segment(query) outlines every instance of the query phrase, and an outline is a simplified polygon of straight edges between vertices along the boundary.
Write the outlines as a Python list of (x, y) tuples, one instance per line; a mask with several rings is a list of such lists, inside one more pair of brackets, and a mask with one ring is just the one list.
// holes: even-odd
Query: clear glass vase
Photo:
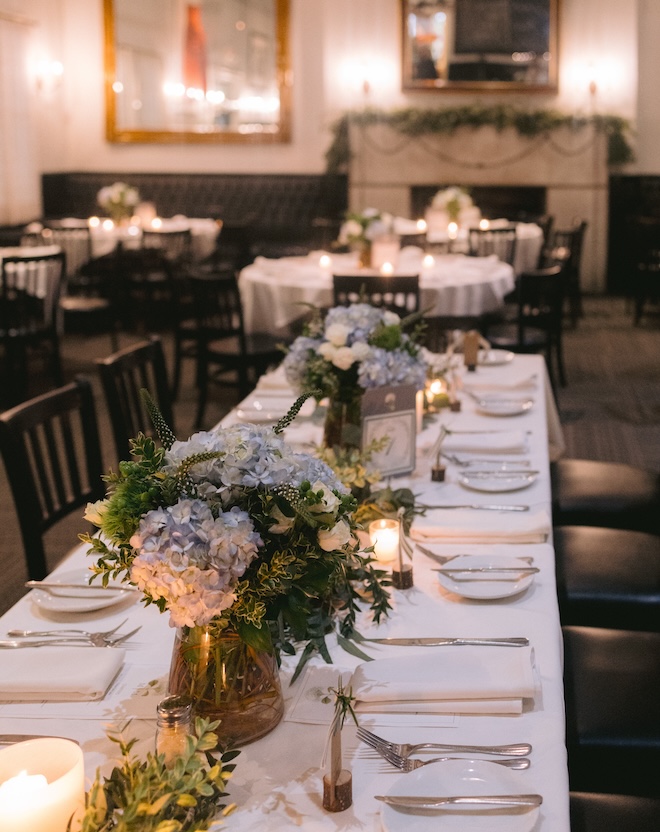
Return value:
[(358, 256), (358, 260), (357, 264), (358, 268), (371, 268), (372, 264), (372, 244), (371, 240), (367, 240), (365, 239), (355, 243), (354, 248)]
[(324, 446), (329, 447), (352, 448), (350, 447), (360, 448), (362, 439), (362, 416), (361, 411), (362, 395), (357, 393), (346, 401), (330, 398), (325, 418), (323, 442)]
[(193, 714), (221, 722), (217, 732), (223, 745), (236, 747), (260, 738), (275, 728), (283, 716), (284, 706), (277, 663), (274, 652), (256, 650), (247, 644), (232, 630), (219, 631), (211, 625), (202, 627), (180, 628), (175, 638), (169, 680), (169, 694), (189, 696), (193, 703)]

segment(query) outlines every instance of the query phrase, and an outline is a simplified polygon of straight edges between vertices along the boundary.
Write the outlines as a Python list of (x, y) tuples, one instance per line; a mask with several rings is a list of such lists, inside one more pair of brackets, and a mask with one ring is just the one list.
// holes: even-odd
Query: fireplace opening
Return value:
[[(528, 222), (537, 220), (546, 213), (546, 188), (538, 186), (464, 186), (471, 196), (475, 205), (479, 207), (484, 218), (489, 219), (505, 218), (515, 221)], [(411, 217), (422, 217), (437, 191), (458, 183), (454, 182), (445, 184), (431, 185), (415, 185), (410, 188)]]

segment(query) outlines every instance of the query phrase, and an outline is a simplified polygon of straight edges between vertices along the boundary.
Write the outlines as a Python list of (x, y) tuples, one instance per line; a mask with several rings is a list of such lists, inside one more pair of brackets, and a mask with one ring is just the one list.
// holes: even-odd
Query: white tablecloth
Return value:
[[(301, 316), (306, 310), (304, 303), (324, 307), (332, 306), (332, 272), (355, 272), (357, 260), (355, 254), (331, 255), (331, 265), (322, 267), (320, 261), (325, 252), (313, 252), (305, 257), (288, 257), (277, 259), (258, 257), (255, 262), (241, 271), (239, 283), (247, 332), (273, 332), (285, 327)], [(503, 299), (514, 287), (514, 273), (512, 267), (493, 257), (478, 258), (461, 255), (436, 255), (432, 265), (424, 266), (422, 249), (410, 245), (401, 251), (397, 266), (397, 274), (420, 274), (420, 305), (431, 316), (476, 316), (497, 310), (502, 304)]]
[[(460, 552), (486, 553), (499, 552), (533, 557), (540, 571), (529, 589), (517, 597), (486, 603), (462, 599), (441, 589), (433, 569), (437, 564), (417, 551), (413, 557), (415, 587), (407, 591), (393, 591), (393, 612), (378, 629), (365, 618), (358, 627), (365, 636), (527, 636), (533, 648), (541, 686), (533, 702), (518, 716), (362, 716), (361, 723), (391, 738), (477, 744), (529, 742), (533, 745), (530, 770), (515, 772), (520, 792), (539, 792), (544, 800), (535, 829), (541, 832), (569, 832), (568, 785), (564, 731), (561, 634), (557, 607), (553, 550), (550, 542), (518, 546), (460, 545)], [(260, 829), (279, 830), (380, 830), (380, 805), (372, 796), (385, 793), (403, 774), (381, 763), (356, 740), (354, 729), (348, 722), (344, 730), (344, 765), (353, 771), (353, 806), (335, 815), (321, 809), (323, 771), (320, 764), (326, 733), (331, 707), (319, 702), (329, 686), (335, 687), (339, 670), (352, 671), (359, 661), (336, 646), (332, 646), (333, 666), (315, 657), (303, 677), (292, 687), (287, 683), (296, 660), (285, 658), (282, 671), (286, 704), (285, 720), (266, 737), (244, 748), (228, 790), (239, 808), (225, 823), (235, 832)], [(142, 624), (142, 630), (127, 643), (124, 670), (101, 702), (0, 704), (0, 733), (39, 733), (73, 737), (82, 743), (88, 777), (101, 765), (106, 774), (118, 749), (104, 737), (104, 724), (133, 717), (128, 734), (142, 738), (134, 750), (141, 754), (153, 744), (155, 705), (164, 694), (173, 632), (156, 609), (127, 601), (103, 611), (81, 615), (45, 613), (27, 595), (0, 620), (2, 632), (14, 627), (31, 628), (53, 623), (106, 630), (128, 617), (125, 629)], [(537, 375), (533, 408), (521, 417), (495, 418), (476, 414), (469, 399), (464, 400), (462, 413), (445, 413), (422, 432), (417, 446), (428, 448), (443, 422), (458, 430), (520, 430), (528, 432), (530, 465), (541, 473), (537, 481), (524, 491), (492, 495), (466, 491), (457, 483), (457, 469), (449, 465), (446, 483), (431, 483), (428, 451), (419, 451), (415, 475), (393, 481), (393, 486), (408, 485), (438, 503), (521, 503), (548, 510), (550, 503), (543, 359), (523, 355), (513, 361), (516, 371)], [(321, 427), (308, 419), (286, 429), (288, 441), (320, 439)], [(367, 651), (375, 658), (401, 655), (412, 649), (370, 645)], [(471, 378), (496, 380), (506, 376), (506, 367), (480, 368)], [(56, 570), (63, 573), (85, 562), (81, 549)], [(436, 553), (457, 553), (456, 545), (432, 545)], [(266, 382), (249, 400), (273, 393)], [(438, 793), (442, 792), (442, 764), (437, 764)], [(427, 648), (429, 660), (440, 655), (443, 648)], [(438, 828), (434, 818), (428, 829)], [(224, 422), (236, 419), (231, 413)]]

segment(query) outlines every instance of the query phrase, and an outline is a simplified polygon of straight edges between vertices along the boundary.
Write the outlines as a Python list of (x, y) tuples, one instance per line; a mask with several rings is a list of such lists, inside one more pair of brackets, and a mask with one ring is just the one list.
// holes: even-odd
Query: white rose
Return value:
[(358, 238), (362, 236), (363, 230), (361, 224), (355, 220), (349, 220), (341, 225), (338, 241), (342, 244), (350, 242), (352, 238)]
[(334, 493), (326, 484), (319, 480), (318, 480), (311, 485), (311, 490), (316, 493), (322, 492), (321, 503), (310, 507), (310, 510), (314, 512), (335, 512), (340, 503), (339, 499)]
[(346, 370), (350, 368), (355, 361), (355, 357), (351, 348), (345, 346), (337, 349), (331, 360), (332, 364), (342, 370)]
[(333, 361), (335, 355), (337, 351), (337, 349), (334, 345), (329, 342), (323, 342), (318, 348), (318, 352), (322, 357), (328, 361)]
[(383, 321), (387, 326), (394, 325), (399, 325), (401, 321), (400, 317), (396, 313), (386, 310), (383, 315)]
[(104, 514), (107, 508), (107, 500), (99, 500), (93, 503), (87, 503), (83, 519), (99, 527), (101, 526)]
[(365, 359), (369, 354), (372, 348), (365, 342), (358, 341), (351, 346), (351, 350), (353, 354), (356, 361), (361, 361)]
[(319, 546), (325, 551), (332, 551), (341, 548), (347, 544), (351, 538), (351, 532), (348, 523), (343, 519), (338, 521), (332, 529), (328, 530), (319, 530), (318, 535)]
[(345, 345), (350, 331), (346, 325), (339, 323), (335, 323), (329, 325), (326, 329), (325, 334), (325, 338), (336, 347), (340, 347)]

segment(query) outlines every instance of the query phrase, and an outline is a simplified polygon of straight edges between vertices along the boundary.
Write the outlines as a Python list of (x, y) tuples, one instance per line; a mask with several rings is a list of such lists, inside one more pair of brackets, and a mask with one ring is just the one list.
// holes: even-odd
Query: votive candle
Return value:
[(458, 233), (458, 224), (452, 221), (448, 223), (447, 230), (448, 236), (450, 240), (456, 240)]
[(372, 521), (369, 526), (369, 534), (371, 543), (374, 547), (374, 553), (377, 560), (382, 563), (389, 562), (398, 557), (399, 551), (399, 521), (395, 519), (383, 519)]
[(479, 222), (479, 228), (484, 231), (489, 229), (490, 225), (489, 220), (485, 219), (481, 219)]

